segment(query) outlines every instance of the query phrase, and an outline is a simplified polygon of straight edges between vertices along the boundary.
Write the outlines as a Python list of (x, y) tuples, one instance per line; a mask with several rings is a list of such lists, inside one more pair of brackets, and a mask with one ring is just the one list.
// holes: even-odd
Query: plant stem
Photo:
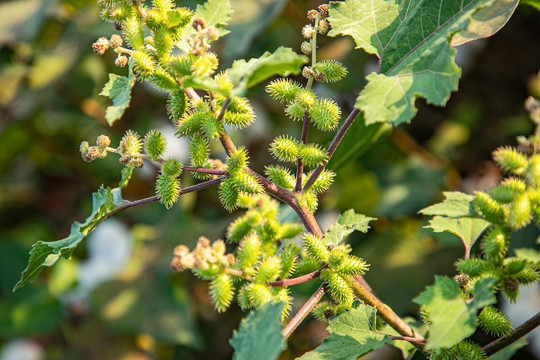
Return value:
[(327, 151), (327, 156), (326, 160), (315, 169), (303, 188), (304, 191), (310, 188), (315, 182), (324, 169), (340, 143), (348, 130), (360, 112), (358, 109), (353, 109), (339, 130), (336, 134), (332, 142)]
[[(320, 276), (322, 269), (320, 269), (305, 275), (294, 278), (273, 281), (269, 281), (265, 282), (266, 285), (272, 287), (283, 287), (295, 285), (311, 280)], [(241, 270), (225, 267), (224, 270), (228, 274), (239, 277), (249, 280), (253, 280), (255, 278), (251, 275), (247, 275)]]
[(325, 292), (324, 287), (325, 283), (324, 281), (316, 291), (291, 320), (283, 329), (281, 332), (284, 338), (288, 338), (291, 334), (312, 309), (321, 299)]
[(363, 278), (351, 277), (353, 288), (360, 299), (364, 301), (367, 305), (374, 306), (383, 320), (388, 323), (391, 327), (404, 337), (411, 337), (417, 340), (411, 342), (417, 349), (425, 353), (422, 344), (426, 340), (401, 319), (398, 315), (394, 313), (392, 309), (381, 301), (372, 291), (367, 289), (364, 285), (365, 281)]
[[(299, 192), (302, 188), (303, 163), (301, 158), (299, 157), (297, 161), (297, 170), (296, 179), (295, 192)], [(301, 141), (304, 146), (307, 142), (307, 140), (309, 125), (309, 112), (306, 110), (304, 113), (302, 132), (301, 137)]]
[(228, 171), (226, 170), (222, 170), (212, 169), (201, 167), (197, 167), (186, 166), (182, 167), (182, 171), (195, 172), (208, 174), (217, 175), (228, 175)]
[[(127, 201), (123, 204), (112, 210), (105, 216), (104, 220), (115, 214), (128, 208), (129, 208), (157, 201), (159, 200), (159, 195), (154, 196), (134, 201)], [(227, 176), (220, 176), (220, 177), (187, 187), (179, 190), (179, 196), (187, 193), (196, 191), (200, 190), (219, 184)]]
[(484, 351), (487, 357), (491, 356), (504, 348), (515, 342), (533, 330), (540, 325), (540, 312), (539, 312), (520, 326), (508, 334), (502, 337), (497, 339), (483, 347), (483, 351)]

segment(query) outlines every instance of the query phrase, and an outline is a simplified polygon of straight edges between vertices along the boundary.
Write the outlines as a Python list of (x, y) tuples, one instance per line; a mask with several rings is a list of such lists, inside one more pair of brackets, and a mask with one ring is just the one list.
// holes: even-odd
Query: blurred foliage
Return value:
[[(20, 337), (31, 338), (45, 349), (47, 359), (227, 359), (233, 351), (228, 342), (242, 315), (237, 306), (218, 316), (208, 300), (206, 285), (188, 274), (173, 274), (168, 268), (174, 246), (184, 242), (191, 248), (201, 233), (212, 239), (223, 237), (227, 223), (238, 215), (228, 215), (219, 205), (215, 188), (185, 196), (170, 212), (157, 203), (134, 208), (115, 217), (128, 226), (133, 248), (128, 264), (111, 280), (104, 283), (87, 297), (74, 300), (68, 296), (80, 281), (80, 265), (90, 256), (81, 245), (71, 261), (61, 261), (34, 284), (14, 293), (10, 291), (24, 269), (31, 244), (39, 240), (50, 241), (65, 237), (72, 222), (83, 220), (91, 207), (91, 194), (102, 184), (113, 187), (119, 183), (122, 166), (110, 158), (88, 164), (79, 159), (79, 143), (105, 133), (116, 143), (128, 127), (141, 133), (155, 126), (172, 131), (166, 115), (164, 95), (137, 83), (130, 107), (123, 118), (110, 128), (104, 118), (108, 99), (98, 96), (110, 72), (126, 76), (126, 69), (114, 68), (112, 55), (99, 58), (90, 49), (97, 37), (114, 34), (114, 27), (99, 20), (94, 0), (21, 0), (0, 3), (0, 218), (0, 345)], [(334, 166), (339, 170), (335, 185), (321, 199), (323, 213), (330, 217), (348, 208), (379, 218), (369, 233), (350, 236), (355, 253), (372, 265), (366, 277), (378, 295), (403, 316), (416, 310), (410, 300), (433, 281), (433, 274), (453, 275), (453, 262), (462, 255), (462, 246), (457, 236), (433, 233), (421, 227), (427, 222), (415, 212), (442, 199), (442, 189), (469, 191), (490, 186), (498, 180), (499, 174), (489, 160), (491, 151), (501, 144), (515, 144), (515, 136), (533, 131), (522, 105), (529, 93), (540, 97), (540, 85), (535, 78), (540, 62), (540, 47), (536, 46), (540, 29), (537, 12), (528, 6), (519, 6), (511, 22), (492, 38), (461, 47), (460, 53), (464, 73), (459, 90), (444, 108), (431, 107), (418, 100), (419, 114), (413, 123), (391, 131), (370, 148)], [(284, 45), (299, 50), (306, 11), (319, 5), (320, 1), (234, 0), (231, 31), (217, 47), (226, 67), (234, 59), (255, 57)], [(259, 120), (237, 144), (249, 147), (254, 170), (261, 171), (264, 165), (272, 162), (267, 151), (269, 141), (280, 132), (300, 133), (301, 129), (284, 118), (281, 105), (265, 96), (263, 83), (250, 93)], [(372, 66), (373, 59), (357, 50), (351, 57), (354, 45), (349, 38), (320, 39), (320, 56), (341, 60), (352, 72), (339, 86), (319, 85), (315, 90), (338, 101), (347, 115)], [(295, 332), (282, 359), (293, 358), (318, 345), (326, 335), (323, 324), (309, 320)], [(132, 200), (152, 195), (154, 169), (138, 170), (122, 197)], [(531, 246), (538, 235), (528, 228), (515, 234), (517, 247)], [(300, 305), (317, 286), (314, 281), (294, 288)], [(314, 131), (309, 135), (324, 142), (332, 140), (330, 135)], [(176, 156), (181, 158), (186, 146), (180, 142)], [(520, 350), (521, 357), (527, 358), (526, 350)]]

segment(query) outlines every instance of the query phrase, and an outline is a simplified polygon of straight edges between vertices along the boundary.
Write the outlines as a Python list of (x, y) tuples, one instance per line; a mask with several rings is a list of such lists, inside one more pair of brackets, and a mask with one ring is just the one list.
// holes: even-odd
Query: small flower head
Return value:
[(327, 21), (325, 20), (320, 20), (318, 24), (318, 30), (319, 34), (325, 35), (328, 31), (329, 29), (329, 25)]
[(315, 73), (311, 67), (305, 66), (302, 70), (302, 76), (308, 79), (313, 78), (315, 77)]
[(123, 55), (119, 55), (115, 60), (115, 65), (119, 67), (124, 67), (127, 65), (128, 61), (128, 60), (127, 56)]
[(329, 5), (327, 4), (323, 4), (319, 6), (318, 9), (322, 18), (324, 18), (328, 17), (329, 13)]
[(204, 29), (206, 28), (206, 24), (204, 20), (201, 18), (194, 18), (192, 22), (192, 25), (194, 29), (199, 31)]
[(209, 42), (210, 41), (214, 41), (218, 39), (219, 37), (218, 29), (216, 27), (212, 26), (211, 26), (206, 30), (208, 30), (207, 34)]
[(96, 143), (100, 148), (104, 148), (108, 147), (111, 143), (111, 141), (109, 137), (105, 135), (101, 135), (97, 137)]
[(312, 51), (312, 47), (310, 43), (307, 41), (303, 41), (301, 45), (301, 52), (305, 54), (306, 55), (311, 55)]
[(305, 25), (302, 29), (302, 36), (307, 39), (310, 39), (313, 35), (315, 33), (315, 29), (310, 25)]
[(307, 19), (312, 22), (316, 20), (316, 19), (319, 14), (320, 13), (316, 10), (312, 10), (314, 9), (310, 10), (309, 10), (307, 14)]
[(123, 41), (120, 35), (116, 34), (113, 34), (110, 39), (110, 46), (113, 48), (117, 48), (123, 45)]
[(95, 54), (99, 55), (103, 55), (110, 47), (110, 43), (108, 39), (104, 37), (100, 37), (95, 43), (93, 43), (92, 47)]

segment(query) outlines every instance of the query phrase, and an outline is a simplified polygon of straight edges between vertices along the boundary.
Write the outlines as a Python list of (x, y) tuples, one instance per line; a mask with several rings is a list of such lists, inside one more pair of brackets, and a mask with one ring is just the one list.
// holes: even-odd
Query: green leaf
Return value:
[(496, 301), (492, 288), (496, 280), (492, 278), (484, 278), (480, 280), (475, 284), (474, 293), (474, 299), (469, 302), (463, 298), (459, 285), (454, 280), (447, 277), (440, 276), (436, 276), (435, 285), (429, 287), (417, 297), (413, 301), (418, 304), (426, 306), (427, 311), (431, 325), (429, 328), (429, 335), (425, 350), (430, 350), (438, 348), (448, 348), (458, 343), (473, 334), (477, 327), (476, 315), (478, 310), (485, 306), (495, 303)]
[(373, 124), (366, 126), (364, 121), (363, 114), (360, 113), (345, 135), (334, 154), (330, 159), (327, 165), (327, 168), (334, 170), (354, 159), (359, 157), (373, 146), (377, 140), (390, 132), (392, 128), (389, 124), (379, 123)]
[(211, 91), (225, 96), (229, 96), (229, 92), (223, 90), (219, 86), (216, 80), (212, 78), (206, 77), (202, 78), (198, 76), (191, 76), (183, 78), (182, 83), (183, 88), (191, 87), (195, 89), (201, 89)]
[(304, 360), (354, 360), (361, 356), (381, 347), (391, 341), (389, 337), (383, 334), (374, 332), (376, 324), (376, 308), (365, 305), (359, 305), (357, 309), (352, 309), (330, 319), (328, 329), (330, 336), (324, 340), (324, 343), (314, 350), (305, 354), (299, 359)]
[(283, 307), (283, 303), (267, 303), (262, 305), (256, 310), (250, 313), (247, 318), (243, 319), (238, 330), (234, 332), (233, 336), (230, 342), (235, 351), (233, 358), (235, 360), (249, 360), (253, 359), (264, 360), (275, 360), (285, 348), (285, 342), (281, 334), (282, 326), (280, 319)]
[(76, 222), (72, 224), (69, 236), (61, 240), (50, 242), (39, 241), (32, 246), (29, 262), (27, 268), (23, 271), (20, 281), (14, 286), (13, 292), (27, 283), (35, 281), (42, 270), (44, 266), (51, 266), (61, 257), (69, 259), (78, 244), (119, 206), (123, 203), (121, 197), (119, 188), (112, 189), (101, 186), (99, 190), (92, 194), (92, 212), (84, 223)]
[(253, 58), (248, 61), (244, 60), (238, 60), (234, 62), (231, 68), (228, 72), (230, 78), (235, 87), (230, 96), (244, 96), (248, 88), (275, 75), (286, 76), (299, 73), (302, 65), (308, 61), (306, 56), (298, 54), (289, 48), (283, 47), (279, 47), (274, 53), (266, 52), (259, 58)]
[(129, 107), (131, 98), (131, 90), (135, 83), (135, 78), (131, 68), (131, 63), (130, 61), (129, 73), (128, 77), (116, 75), (117, 74), (109, 74), (109, 80), (105, 85), (103, 89), (99, 95), (108, 97), (112, 100), (113, 104), (106, 109), (106, 114), (105, 116), (108, 123), (111, 126), (122, 117), (126, 109)]
[(519, 0), (498, 0), (491, 5), (480, 9), (480, 10), (473, 14), (469, 23), (466, 29), (460, 31), (453, 36), (451, 42), (451, 46), (458, 46), (471, 41), (491, 36), (500, 30), (506, 23), (513, 14), (519, 3)]
[(430, 206), (419, 211), (422, 215), (438, 215), (452, 217), (474, 216), (476, 213), (474, 209), (474, 196), (458, 192), (443, 192), (445, 199), (443, 202)]
[(540, 268), (540, 251), (530, 248), (518, 248), (520, 249), (515, 249), (514, 251), (517, 257), (522, 259), (526, 259), (529, 263), (538, 268)]
[(519, 349), (527, 345), (528, 343), (527, 339), (528, 338), (524, 337), (504, 348), (488, 358), (488, 360), (510, 360)]
[(203, 5), (197, 5), (193, 18), (201, 18), (205, 20), (207, 26), (213, 26), (219, 28), (219, 35), (222, 36), (228, 33), (228, 30), (222, 28), (222, 26), (226, 25), (230, 19), (230, 15), (232, 10), (229, 0), (209, 0)]
[(540, 0), (522, 0), (521, 3), (522, 4), (530, 5), (530, 6), (534, 7), (539, 10), (540, 10)]
[(364, 233), (371, 227), (367, 224), (371, 221), (377, 219), (360, 214), (355, 213), (353, 209), (349, 209), (338, 217), (338, 222), (330, 226), (323, 239), (328, 244), (339, 245), (348, 235), (355, 231), (360, 231)]
[(491, 223), (486, 220), (479, 218), (468, 217), (454, 218), (443, 216), (436, 216), (430, 220), (429, 225), (424, 227), (433, 229), (434, 232), (450, 232), (460, 237), (466, 249), (469, 250), (480, 236)]
[(368, 53), (377, 55), (379, 59), (379, 72), (367, 76), (368, 83), (356, 100), (355, 107), (363, 111), (367, 124), (386, 122), (396, 125), (410, 121), (417, 111), (414, 105), (416, 98), (423, 97), (427, 103), (441, 106), (445, 104), (451, 92), (457, 90), (461, 71), (454, 61), (456, 50), (450, 47), (449, 40), (453, 33), (466, 28), (471, 15), (480, 8), (491, 4), (494, 0), (467, 0), (456, 2), (441, 0), (399, 0), (393, 1), (375, 0), (367, 2), (362, 0), (348, 0), (344, 2), (331, 2), (329, 19), (331, 26), (330, 36), (347, 35), (352, 36), (358, 48), (362, 48)]

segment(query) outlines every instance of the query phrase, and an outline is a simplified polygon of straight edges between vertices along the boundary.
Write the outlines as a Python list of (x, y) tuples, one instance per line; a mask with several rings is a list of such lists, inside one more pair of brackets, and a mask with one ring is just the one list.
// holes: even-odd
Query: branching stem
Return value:
[[(273, 281), (269, 281), (265, 282), (266, 285), (272, 287), (282, 287), (295, 285), (300, 284), (305, 282), (316, 278), (320, 276), (322, 269), (320, 269), (305, 275), (294, 278)], [(255, 278), (251, 275), (247, 275), (241, 270), (225, 267), (224, 270), (227, 273), (234, 276), (243, 278), (248, 280), (252, 280)]]
[[(299, 157), (297, 161), (297, 168), (296, 181), (295, 192), (299, 192), (302, 188), (303, 165), (302, 159)], [(304, 113), (302, 132), (301, 137), (301, 141), (304, 146), (307, 142), (307, 140), (309, 125), (309, 112), (306, 110)]]
[(358, 109), (353, 109), (339, 130), (336, 134), (332, 142), (327, 151), (327, 156), (326, 160), (315, 169), (303, 188), (304, 191), (308, 189), (313, 185), (324, 169), (348, 130), (360, 112)]
[(291, 334), (302, 321), (309, 313), (313, 308), (321, 299), (325, 292), (324, 286), (326, 285), (324, 281), (316, 291), (291, 320), (282, 330), (282, 334), (284, 338), (288, 338)]

